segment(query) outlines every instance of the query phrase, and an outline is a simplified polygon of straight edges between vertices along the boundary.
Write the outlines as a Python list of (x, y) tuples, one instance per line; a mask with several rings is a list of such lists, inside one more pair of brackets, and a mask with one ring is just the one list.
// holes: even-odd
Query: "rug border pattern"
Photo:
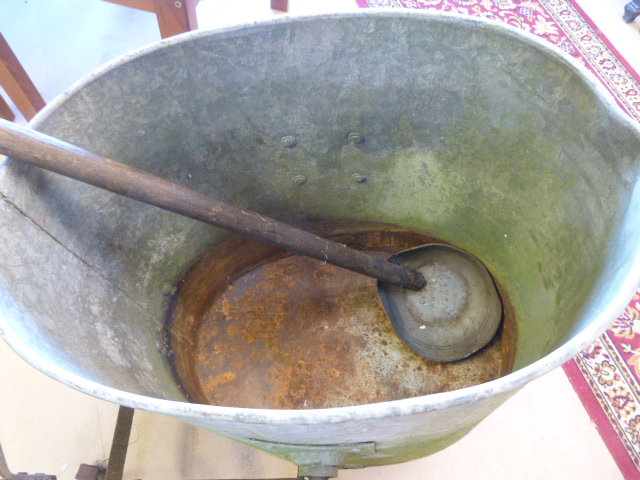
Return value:
[[(598, 427), (607, 445), (626, 478), (639, 478), (640, 468), (640, 446), (636, 423), (640, 420), (640, 394), (634, 386), (636, 380), (614, 342), (607, 333), (597, 340), (586, 350), (565, 365), (564, 369), (571, 381), (578, 395)], [(576, 384), (576, 374), (580, 375), (588, 388), (587, 393)], [(607, 435), (606, 428), (608, 424), (615, 435)], [(624, 405), (620, 405), (620, 399), (624, 399)]]

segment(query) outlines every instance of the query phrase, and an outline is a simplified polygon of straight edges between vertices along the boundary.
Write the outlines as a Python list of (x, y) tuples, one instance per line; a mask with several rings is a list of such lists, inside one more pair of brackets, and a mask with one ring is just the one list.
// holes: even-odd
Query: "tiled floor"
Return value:
[[(558, 369), (525, 387), (459, 443), (431, 457), (401, 465), (341, 472), (341, 479), (414, 480), (428, 478), (443, 480), (464, 479), (622, 479), (620, 473), (561, 370)], [(0, 339), (0, 440), (13, 470), (56, 474), (60, 480), (73, 479), (79, 464), (101, 462), (107, 458), (117, 407), (72, 390), (44, 376), (22, 361)], [(95, 0), (0, 0), (0, 29), (48, 102), (76, 80), (105, 62), (140, 46), (160, 39), (154, 15)], [(125, 471), (127, 479), (259, 478), (296, 476), (296, 469), (289, 464), (244, 446), (163, 416), (138, 411), (135, 418), (130, 451)], [(638, 25), (627, 25), (620, 19), (625, 0), (581, 0), (582, 6), (636, 70), (640, 72), (640, 35)], [(269, 9), (268, 0), (204, 0), (197, 9), (202, 28), (256, 20), (277, 15)], [(291, 0), (291, 14), (355, 10), (355, 0)]]

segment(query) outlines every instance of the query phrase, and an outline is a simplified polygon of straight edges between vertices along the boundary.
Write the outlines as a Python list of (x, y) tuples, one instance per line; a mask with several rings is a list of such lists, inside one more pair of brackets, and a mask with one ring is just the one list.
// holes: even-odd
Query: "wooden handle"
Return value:
[(299, 229), (249, 210), (225, 203), (177, 184), (46, 135), (0, 120), (0, 153), (12, 158), (178, 214), (275, 244), (286, 250), (292, 251), (381, 280), (416, 290), (422, 288), (426, 283), (424, 277), (419, 273)]

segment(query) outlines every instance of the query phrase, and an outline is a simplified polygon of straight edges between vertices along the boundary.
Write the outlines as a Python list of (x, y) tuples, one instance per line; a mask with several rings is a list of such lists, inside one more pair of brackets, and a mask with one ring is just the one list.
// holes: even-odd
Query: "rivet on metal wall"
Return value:
[(176, 8), (182, 8), (182, 2), (180, 1), (175, 1), (175, 3), (174, 4)]
[(173, 285), (170, 283), (165, 283), (163, 286), (163, 294), (166, 296), (172, 296), (176, 294), (177, 292), (177, 287)]
[(283, 146), (287, 148), (291, 148), (295, 147), (298, 143), (298, 139), (296, 137), (292, 136), (286, 136), (282, 138), (281, 142)]
[(164, 340), (160, 339), (156, 340), (156, 348), (158, 352), (159, 352), (164, 356), (168, 355), (169, 351), (169, 347), (168, 346), (165, 342)]
[(348, 141), (353, 144), (362, 144), (365, 140), (364, 136), (359, 133), (353, 132), (348, 135)]
[(353, 173), (351, 177), (354, 182), (358, 183), (362, 183), (366, 182), (367, 178), (366, 175), (359, 173)]
[(307, 177), (303, 175), (297, 175), (292, 178), (292, 182), (297, 185), (304, 185), (307, 181)]

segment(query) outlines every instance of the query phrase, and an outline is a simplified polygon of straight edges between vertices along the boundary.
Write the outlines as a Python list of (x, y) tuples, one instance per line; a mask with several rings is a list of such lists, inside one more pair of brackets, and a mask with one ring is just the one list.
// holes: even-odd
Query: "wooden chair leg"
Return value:
[(271, 0), (271, 9), (279, 11), (287, 12), (288, 11), (288, 7), (289, 1), (287, 0)]
[(198, 28), (196, 11), (196, 7), (199, 0), (153, 0), (162, 38), (166, 38), (175, 35), (189, 31), (194, 30)]
[[(7, 94), (27, 120), (31, 120), (35, 114), (45, 106), (45, 102), (20, 63), (3, 36), (0, 33), (0, 84)], [(2, 100), (7, 109), (8, 105)]]
[(2, 118), (6, 120), (12, 121), (16, 118), (14, 113), (9, 106), (2, 96), (0, 96), (0, 118)]

